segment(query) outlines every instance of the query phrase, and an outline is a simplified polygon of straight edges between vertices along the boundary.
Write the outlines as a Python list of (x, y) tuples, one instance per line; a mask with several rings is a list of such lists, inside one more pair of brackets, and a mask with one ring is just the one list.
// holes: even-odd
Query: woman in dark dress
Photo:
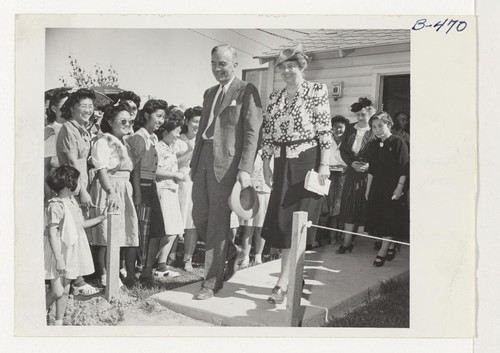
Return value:
[[(341, 145), (340, 150), (342, 159), (347, 165), (346, 176), (342, 192), (339, 222), (344, 223), (344, 231), (363, 233), (366, 219), (366, 202), (365, 195), (367, 179), (368, 161), (368, 145), (375, 137), (369, 126), (368, 121), (376, 112), (370, 100), (366, 98), (359, 98), (358, 102), (351, 105), (351, 111), (357, 115), (357, 123), (350, 125), (346, 133), (346, 141)], [(351, 252), (354, 246), (352, 234), (345, 233), (343, 243), (336, 251), (337, 254), (343, 254), (347, 251)]]
[[(366, 230), (372, 235), (388, 239), (407, 240), (409, 235), (409, 211), (406, 206), (407, 178), (409, 171), (409, 160), (407, 144), (398, 136), (391, 134), (391, 129), (393, 122), (389, 114), (383, 111), (376, 114), (370, 119), (369, 123), (377, 139), (370, 143), (368, 155), (369, 160), (368, 181), (366, 190), (367, 206), (367, 215)], [(384, 241), (373, 264), (376, 268), (384, 265), (385, 261), (391, 261), (396, 256), (395, 243)]]
[[(262, 152), (264, 181), (272, 189), (263, 228), (263, 237), (274, 248), (282, 248), (281, 269), (278, 281), (267, 301), (276, 304), (282, 303), (287, 293), (290, 262), (290, 255), (293, 211), (307, 211), (312, 222), (317, 224), (321, 207), (322, 196), (306, 190), (303, 184), (308, 171), (314, 168), (318, 173), (319, 183), (323, 184), (329, 176), (329, 156), (332, 139), (328, 90), (325, 84), (305, 81), (302, 74), (307, 65), (307, 57), (302, 51), (302, 47), (299, 43), (295, 48), (283, 50), (275, 62), (287, 87), (270, 95), (269, 104), (263, 126), (263, 145)], [(274, 175), (270, 167), (270, 159), (274, 154)]]

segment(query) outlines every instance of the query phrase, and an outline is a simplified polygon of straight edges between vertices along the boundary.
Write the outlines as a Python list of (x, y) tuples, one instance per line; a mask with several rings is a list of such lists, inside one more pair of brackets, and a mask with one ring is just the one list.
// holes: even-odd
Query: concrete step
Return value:
[[(395, 259), (378, 269), (372, 266), (377, 251), (373, 250), (373, 240), (362, 239), (358, 237), (352, 253), (341, 255), (334, 253), (339, 245), (330, 245), (314, 249), (306, 252), (304, 267), (304, 278), (306, 283), (301, 300), (301, 326), (319, 327), (333, 316), (340, 316), (366, 301), (367, 297), (376, 295), (381, 282), (409, 274), (409, 250), (407, 246), (402, 246)], [(236, 326), (284, 326), (286, 302), (277, 306), (266, 302), (271, 290), (276, 284), (280, 269), (280, 259), (238, 271), (230, 281), (225, 283), (223, 288), (213, 298), (202, 301), (194, 300), (193, 296), (200, 288), (200, 283), (195, 283), (172, 290), (159, 293), (153, 296), (158, 302), (172, 310), (190, 317), (217, 325)]]

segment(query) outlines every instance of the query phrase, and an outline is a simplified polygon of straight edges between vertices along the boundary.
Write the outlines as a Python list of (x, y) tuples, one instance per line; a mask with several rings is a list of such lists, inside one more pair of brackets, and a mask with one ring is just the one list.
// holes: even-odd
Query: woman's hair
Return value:
[(351, 111), (355, 113), (361, 111), (363, 108), (368, 107), (372, 107), (372, 101), (365, 97), (363, 97), (358, 99), (358, 102), (353, 103), (351, 106)]
[(81, 100), (89, 98), (93, 101), (97, 98), (93, 89), (82, 88), (70, 94), (68, 98), (62, 107), (61, 110), (62, 117), (67, 120), (71, 120), (72, 116), (70, 108), (71, 108), (76, 104), (78, 104)]
[(172, 119), (174, 120), (169, 120), (164, 123), (154, 132), (157, 136), (159, 140), (163, 139), (164, 132), (169, 133), (177, 128), (177, 127), (182, 126), (182, 122), (178, 120)]
[(47, 185), (55, 192), (58, 193), (66, 187), (71, 191), (77, 190), (78, 183), (80, 172), (75, 168), (71, 166), (67, 165), (63, 165), (59, 167), (52, 170), (47, 177), (46, 180)]
[(337, 116), (332, 117), (331, 122), (332, 126), (337, 123), (341, 123), (345, 125), (347, 127), (349, 124), (349, 120), (344, 117), (345, 116), (339, 115), (335, 115)]
[(145, 112), (149, 115), (153, 113), (158, 110), (163, 110), (166, 114), (168, 110), (168, 104), (166, 101), (158, 99), (150, 99), (145, 103), (143, 107), (139, 112), (136, 118), (134, 126), (134, 131), (141, 127), (145, 126), (147, 121), (145, 117)]
[(202, 107), (198, 106), (194, 106), (196, 107), (186, 109), (184, 113), (185, 122), (181, 129), (181, 134), (186, 134), (188, 131), (187, 123), (192, 119), (197, 116), (201, 116), (202, 111)]
[(100, 125), (102, 133), (111, 133), (112, 131), (110, 123), (121, 111), (127, 111), (131, 115), (131, 108), (129, 104), (126, 100), (120, 100), (118, 104), (113, 105), (112, 103), (108, 104), (104, 109), (104, 113)]
[(396, 130), (403, 130), (403, 128), (400, 124), (397, 118), (402, 115), (406, 116), (408, 119), (408, 123), (405, 129), (404, 130), (408, 132), (409, 132), (409, 126), (410, 128), (409, 120), (409, 116), (407, 113), (399, 111), (394, 114), (394, 123), (393, 128)]
[(62, 99), (69, 97), (69, 89), (61, 88), (53, 92), (50, 99), (49, 104), (47, 111), (47, 120), (50, 124), (57, 120), (56, 119), (56, 115), (54, 111), (52, 111), (51, 107), (54, 106), (58, 106), (58, 105)]
[(393, 121), (391, 117), (387, 112), (383, 111), (380, 111), (375, 114), (369, 119), (369, 125), (371, 129), (373, 121), (377, 119), (380, 120), (390, 128), (393, 126)]
[(133, 101), (139, 110), (141, 99), (135, 92), (131, 91), (122, 91), (117, 94), (117, 101), (114, 103), (121, 101)]

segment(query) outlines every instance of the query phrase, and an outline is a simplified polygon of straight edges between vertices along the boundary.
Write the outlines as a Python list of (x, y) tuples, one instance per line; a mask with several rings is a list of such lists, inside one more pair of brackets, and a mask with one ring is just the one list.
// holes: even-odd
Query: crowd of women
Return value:
[[(75, 294), (94, 295), (100, 291), (84, 281), (83, 276), (98, 273), (102, 286), (106, 285), (106, 249), (108, 233), (117, 238), (122, 251), (122, 278), (125, 285), (132, 286), (137, 280), (136, 270), (141, 267), (140, 280), (151, 280), (156, 276), (176, 277), (180, 275), (173, 266), (179, 240), (184, 242), (183, 269), (193, 271), (192, 258), (199, 240), (191, 215), (192, 209), (190, 163), (201, 114), (201, 106), (183, 110), (160, 99), (151, 99), (142, 106), (140, 97), (132, 91), (121, 92), (115, 101), (96, 114), (95, 93), (91, 88), (55, 90), (49, 100), (46, 116), (44, 165), (46, 221), (44, 242), (45, 260), (45, 279), (51, 282), (46, 297), (47, 310), (56, 302), (56, 324), (61, 324), (71, 283)], [(282, 90), (271, 94), (264, 120), (261, 148), (256, 156), (252, 182), (259, 198), (260, 210), (254, 218), (243, 222), (234, 217), (230, 228), (238, 229), (244, 254), (240, 267), (249, 267), (252, 237), (255, 241), (255, 264), (261, 264), (265, 241), (273, 248), (281, 249), (282, 268), (278, 282), (272, 292), (269, 302), (280, 303), (285, 298), (288, 279), (291, 214), (297, 210), (308, 210), (313, 220), (319, 218), (323, 201), (327, 206), (327, 225), (353, 232), (366, 233), (390, 239), (408, 239), (409, 120), (405, 113), (396, 114), (394, 121), (386, 112), (376, 110), (369, 99), (361, 98), (350, 107), (358, 120), (353, 124), (341, 115), (330, 117), (327, 85), (305, 81), (302, 75), (308, 64), (308, 57), (300, 51), (295, 51), (276, 64), (287, 86)], [(313, 167), (321, 177), (332, 180), (329, 196), (323, 197), (303, 190), (304, 174)], [(138, 250), (140, 221), (145, 209), (149, 215), (149, 241), (143, 258)], [(383, 242), (373, 265), (379, 267), (396, 256), (394, 243)], [(349, 233), (340, 238), (331, 237), (342, 242), (336, 253), (353, 252), (354, 239)], [(111, 226), (106, 220), (109, 211), (114, 214)]]

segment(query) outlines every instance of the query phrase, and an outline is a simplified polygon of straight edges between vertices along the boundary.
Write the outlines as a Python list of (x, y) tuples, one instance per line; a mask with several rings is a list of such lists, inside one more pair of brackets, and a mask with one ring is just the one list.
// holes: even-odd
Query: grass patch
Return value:
[(396, 280), (391, 280), (381, 283), (379, 296), (374, 298), (371, 292), (367, 294), (367, 298), (363, 304), (352, 311), (340, 317), (334, 317), (324, 326), (331, 327), (348, 327), (409, 328), (409, 277), (404, 278)]

